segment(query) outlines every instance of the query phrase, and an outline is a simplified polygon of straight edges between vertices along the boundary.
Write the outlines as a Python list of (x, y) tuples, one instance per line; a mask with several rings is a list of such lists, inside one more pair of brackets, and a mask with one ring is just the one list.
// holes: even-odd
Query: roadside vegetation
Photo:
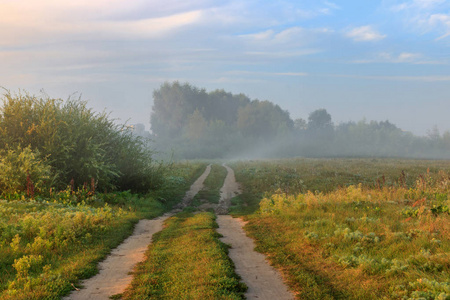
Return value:
[(193, 181), (204, 170), (205, 164), (180, 163), (166, 170), (163, 188), (146, 195), (133, 194), (129, 192), (121, 192), (89, 195), (82, 190), (73, 193), (70, 189), (55, 193), (52, 197), (35, 199), (31, 199), (24, 197), (20, 200), (1, 200), (0, 205), (0, 275), (0, 299), (31, 299), (54, 298), (68, 293), (80, 279), (88, 278), (97, 273), (97, 263), (107, 255), (111, 249), (119, 245), (132, 231), (135, 223), (142, 218), (153, 218), (167, 211), (180, 200)]
[(0, 108), (0, 185), (2, 194), (27, 193), (29, 197), (36, 193), (48, 195), (51, 188), (64, 189), (69, 185), (74, 189), (85, 187), (94, 188), (100, 191), (128, 190), (135, 192), (144, 193), (157, 188), (162, 184), (161, 170), (153, 160), (153, 153), (146, 145), (146, 140), (136, 136), (124, 125), (119, 125), (105, 113), (97, 113), (87, 107), (87, 102), (77, 99), (60, 100), (50, 98), (46, 95), (38, 96), (23, 94), (12, 95), (8, 92), (3, 97), (3, 102)]
[(146, 147), (147, 141), (134, 135), (123, 125), (118, 125), (104, 113), (96, 113), (89, 109), (85, 101), (52, 99), (46, 96), (38, 97), (26, 94), (13, 95), (7, 92), (0, 108), (0, 192), (3, 200), (0, 200), (0, 282), (0, 299), (29, 299), (58, 298), (76, 287), (80, 279), (89, 278), (97, 272), (97, 263), (131, 234), (135, 223), (142, 218), (153, 218), (167, 211), (180, 200), (191, 184), (207, 165), (199, 162), (191, 163), (162, 164), (153, 160), (153, 152)]
[(239, 278), (234, 272), (234, 265), (227, 255), (228, 247), (218, 239), (220, 235), (215, 230), (217, 226), (214, 214), (210, 212), (196, 213), (184, 212), (167, 219), (165, 229), (154, 236), (153, 241), (146, 254), (148, 260), (139, 264), (134, 273), (133, 283), (123, 295), (121, 299), (244, 299), (243, 294), (246, 289), (245, 285), (239, 282)]
[[(300, 160), (256, 161), (233, 164), (237, 177), (244, 185), (243, 202), (255, 207), (258, 202), (258, 209), (247, 217), (249, 222), (244, 229), (257, 240), (257, 250), (267, 254), (273, 264), (285, 273), (288, 283), (301, 299), (450, 299), (450, 201), (448, 196), (450, 190), (449, 161), (385, 160)], [(249, 207), (235, 208), (238, 214)]]

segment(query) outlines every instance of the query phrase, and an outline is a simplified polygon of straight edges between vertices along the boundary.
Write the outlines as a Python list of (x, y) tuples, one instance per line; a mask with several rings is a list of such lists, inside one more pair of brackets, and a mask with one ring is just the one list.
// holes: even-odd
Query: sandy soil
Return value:
[[(217, 220), (219, 227), (217, 231), (223, 235), (222, 241), (227, 244), (231, 245), (229, 252), (229, 256), (233, 261), (236, 268), (236, 272), (248, 286), (248, 290), (245, 296), (248, 299), (286, 300), (295, 298), (293, 294), (289, 292), (287, 286), (284, 284), (278, 271), (271, 266), (266, 260), (264, 255), (254, 251), (254, 242), (251, 238), (247, 237), (242, 227), (245, 225), (242, 219), (232, 217), (228, 215), (218, 215)], [(221, 192), (221, 202), (227, 210), (230, 204), (230, 199), (240, 192), (239, 186), (236, 182), (234, 176), (234, 172), (227, 166), (228, 174)]]
[(84, 288), (73, 292), (65, 299), (76, 300), (74, 299), (85, 300), (93, 299), (91, 300), (109, 299), (109, 296), (122, 293), (132, 280), (132, 275), (129, 275), (135, 265), (144, 259), (144, 254), (152, 240), (152, 235), (162, 229), (164, 220), (169, 216), (167, 215), (151, 220), (140, 220), (136, 226), (132, 235), (126, 239), (123, 243), (113, 250), (109, 256), (103, 261), (99, 263), (98, 267), (100, 272), (95, 276), (87, 280), (80, 282)]
[(224, 184), (220, 191), (220, 197), (219, 204), (215, 210), (217, 215), (224, 215), (228, 213), (228, 210), (231, 204), (231, 199), (237, 195), (241, 193), (240, 185), (236, 182), (235, 177), (234, 171), (230, 167), (223, 165), (227, 170), (227, 175), (225, 179)]
[(268, 264), (264, 255), (253, 250), (255, 246), (253, 240), (247, 236), (242, 228), (244, 223), (241, 219), (232, 217), (228, 215), (222, 215), (217, 217), (217, 222), (219, 226), (218, 232), (223, 235), (222, 241), (227, 244), (231, 245), (229, 252), (229, 256), (234, 262), (236, 269), (236, 273), (240, 275), (248, 287), (248, 291), (245, 295), (247, 299), (259, 299), (274, 300), (272, 299), (282, 300), (295, 299), (294, 295), (289, 292), (285, 284), (284, 284), (278, 271)]
[[(110, 296), (124, 292), (125, 288), (132, 282), (132, 276), (130, 273), (136, 264), (145, 258), (144, 254), (152, 240), (153, 234), (162, 230), (164, 221), (166, 219), (176, 211), (151, 220), (140, 220), (136, 226), (132, 235), (126, 239), (123, 243), (113, 250), (109, 256), (98, 265), (99, 273), (95, 276), (81, 282), (83, 288), (73, 292), (63, 299), (70, 300), (96, 300), (109, 299)], [(184, 208), (191, 202), (193, 198), (203, 187), (203, 182), (209, 174), (211, 168), (209, 165), (205, 171), (194, 183), (183, 199), (182, 204)]]

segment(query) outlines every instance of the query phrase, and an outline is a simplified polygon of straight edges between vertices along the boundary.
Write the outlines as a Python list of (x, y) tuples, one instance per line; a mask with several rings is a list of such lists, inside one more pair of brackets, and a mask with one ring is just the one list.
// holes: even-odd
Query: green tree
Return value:
[(185, 136), (190, 140), (197, 141), (203, 138), (204, 138), (208, 128), (208, 124), (201, 112), (197, 109), (196, 109), (193, 114), (189, 115), (187, 123)]
[(314, 130), (318, 130), (329, 129), (333, 127), (331, 115), (325, 110), (327, 109), (319, 109), (314, 111), (309, 115), (308, 120), (308, 129)]
[(287, 111), (283, 111), (279, 106), (267, 101), (262, 101), (254, 100), (246, 106), (239, 109), (238, 114), (237, 127), (243, 135), (256, 138), (273, 138), (281, 131), (291, 130), (293, 127), (293, 121), (291, 120)]

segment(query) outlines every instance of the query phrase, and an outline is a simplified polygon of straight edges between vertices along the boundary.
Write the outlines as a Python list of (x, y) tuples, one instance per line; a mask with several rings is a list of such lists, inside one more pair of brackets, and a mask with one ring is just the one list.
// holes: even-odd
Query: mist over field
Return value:
[(311, 112), (306, 119), (300, 118), (293, 120), (288, 111), (269, 101), (252, 100), (243, 94), (234, 94), (221, 90), (207, 91), (187, 83), (167, 82), (154, 91), (154, 104), (151, 115), (151, 128), (156, 149), (164, 153), (169, 153), (175, 157), (188, 159), (205, 158), (247, 159), (303, 156), (304, 157), (387, 157), (450, 159), (450, 131), (441, 134), (437, 128), (429, 131), (426, 136), (418, 136), (403, 130), (388, 120), (380, 121), (369, 121), (364, 119), (336, 124), (325, 108), (319, 108)]

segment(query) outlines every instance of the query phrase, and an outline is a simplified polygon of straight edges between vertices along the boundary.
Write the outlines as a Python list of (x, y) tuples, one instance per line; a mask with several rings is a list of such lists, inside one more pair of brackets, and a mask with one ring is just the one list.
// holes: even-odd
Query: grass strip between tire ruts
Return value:
[(214, 214), (208, 212), (195, 214), (183, 212), (168, 219), (164, 230), (156, 234), (146, 254), (147, 258), (145, 262), (140, 263), (135, 270), (132, 284), (122, 296), (122, 299), (242, 299), (247, 286), (239, 281), (239, 277), (234, 271), (234, 265), (227, 255), (228, 246), (219, 240), (220, 235), (215, 231), (217, 227)]

